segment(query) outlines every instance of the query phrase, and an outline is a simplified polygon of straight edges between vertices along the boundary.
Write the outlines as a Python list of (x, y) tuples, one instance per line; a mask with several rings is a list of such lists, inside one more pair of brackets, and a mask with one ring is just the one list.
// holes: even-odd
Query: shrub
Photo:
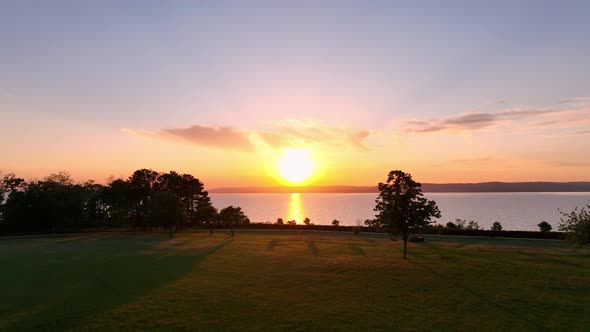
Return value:
[(359, 235), (361, 230), (361, 227), (359, 226), (353, 226), (352, 229), (354, 235)]
[(571, 213), (564, 213), (560, 211), (563, 217), (559, 226), (559, 230), (566, 233), (565, 238), (578, 248), (590, 243), (590, 204), (587, 204), (586, 206), (580, 209), (576, 208)]
[(552, 230), (552, 226), (547, 222), (545, 221), (543, 221), (539, 223), (538, 226), (540, 230), (540, 232), (547, 233), (551, 231)]
[(424, 241), (424, 236), (422, 235), (412, 235), (409, 240), (411, 241), (409, 242), (424, 242), (425, 240)]
[(493, 231), (500, 231), (502, 230), (502, 226), (501, 223), (496, 221), (492, 224), (491, 229)]
[(336, 226), (340, 226), (339, 225), (340, 222), (336, 219), (335, 219), (332, 221), (332, 225)]
[(310, 219), (306, 217), (303, 222), (304, 222), (305, 225), (309, 225), (311, 224), (311, 220)]
[(471, 230), (479, 230), (481, 229), (477, 222), (470, 220), (468, 224), (466, 229)]

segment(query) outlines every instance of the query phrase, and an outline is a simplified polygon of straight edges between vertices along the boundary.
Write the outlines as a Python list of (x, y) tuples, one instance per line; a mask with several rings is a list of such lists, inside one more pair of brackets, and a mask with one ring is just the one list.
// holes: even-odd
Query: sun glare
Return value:
[(310, 151), (303, 149), (287, 148), (282, 150), (282, 155), (278, 161), (279, 173), (282, 178), (292, 184), (298, 184), (309, 178), (313, 173), (314, 166), (312, 161), (309, 156)]

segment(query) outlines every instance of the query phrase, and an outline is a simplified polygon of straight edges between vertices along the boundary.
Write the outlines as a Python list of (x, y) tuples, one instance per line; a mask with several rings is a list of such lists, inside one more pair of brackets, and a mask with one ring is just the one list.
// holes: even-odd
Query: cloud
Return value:
[(584, 130), (580, 131), (572, 132), (568, 133), (564, 133), (557, 136), (575, 136), (586, 135), (590, 135), (590, 130)]
[(403, 124), (405, 131), (419, 133), (424, 133), (444, 131), (476, 130), (521, 120), (542, 118), (544, 121), (537, 122), (538, 126), (546, 126), (567, 121), (563, 118), (549, 119), (551, 116), (560, 115), (567, 112), (571, 113), (579, 110), (563, 109), (509, 109), (497, 112), (481, 112), (469, 113), (443, 118), (428, 120), (419, 120), (413, 119), (404, 121)]
[(197, 125), (184, 128), (179, 128), (165, 129), (157, 132), (153, 132), (131, 129), (124, 129), (125, 132), (139, 136), (170, 140), (177, 140), (199, 145), (249, 152), (255, 150), (250, 140), (248, 133), (231, 127), (220, 127)]
[(122, 129), (126, 133), (137, 136), (159, 139), (185, 142), (197, 145), (251, 152), (255, 149), (252, 138), (255, 137), (265, 144), (273, 148), (279, 148), (289, 146), (350, 146), (360, 150), (369, 150), (364, 141), (371, 133), (367, 130), (344, 127), (337, 127), (327, 126), (312, 120), (285, 120), (276, 123), (265, 129), (253, 130), (244, 130), (226, 126), (217, 127), (213, 126), (195, 125), (189, 127), (165, 129), (158, 131), (146, 131), (134, 129)]
[(579, 162), (575, 161), (571, 162), (567, 161), (546, 161), (548, 162), (543, 162), (542, 164), (550, 166), (563, 167), (590, 167), (590, 162), (585, 162), (583, 161)]
[(327, 126), (312, 120), (285, 120), (274, 124), (270, 129), (258, 131), (258, 135), (269, 145), (275, 148), (288, 145), (314, 145), (337, 146), (350, 146), (362, 150), (369, 150), (363, 141), (371, 134), (368, 130), (345, 127), (339, 127)]
[(489, 112), (469, 113), (441, 119), (436, 119), (429, 121), (410, 120), (405, 122), (408, 131), (413, 132), (433, 132), (447, 130), (472, 130), (479, 129), (496, 125), (502, 122), (523, 119), (558, 111), (554, 110), (523, 110), (517, 109), (515, 110), (509, 110), (498, 112)]

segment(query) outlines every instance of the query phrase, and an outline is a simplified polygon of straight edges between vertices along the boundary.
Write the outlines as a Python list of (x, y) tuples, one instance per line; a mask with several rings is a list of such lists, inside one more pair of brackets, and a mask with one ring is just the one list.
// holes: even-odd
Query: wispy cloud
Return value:
[(122, 129), (126, 133), (137, 136), (167, 140), (180, 141), (198, 145), (249, 152), (255, 150), (254, 137), (268, 146), (275, 148), (290, 146), (349, 146), (361, 150), (369, 150), (363, 141), (371, 134), (368, 130), (340, 127), (327, 126), (321, 123), (309, 119), (305, 120), (286, 120), (275, 123), (267, 128), (255, 130), (246, 130), (225, 126), (217, 127), (213, 126), (195, 125), (183, 128), (173, 128), (156, 131), (148, 131), (133, 129)]
[(194, 125), (189, 127), (166, 129), (154, 132), (131, 129), (124, 129), (125, 132), (135, 135), (140, 136), (161, 139), (182, 141), (194, 144), (219, 148), (236, 150), (249, 152), (255, 150), (250, 140), (248, 133), (231, 127), (218, 127), (210, 126)]
[(473, 112), (450, 116), (445, 118), (423, 119), (410, 119), (401, 122), (405, 132), (426, 133), (444, 131), (471, 131), (501, 125), (516, 123), (525, 123), (531, 128), (554, 127), (578, 127), (585, 124), (590, 123), (590, 97), (577, 97), (557, 102), (547, 107), (537, 107), (511, 108), (493, 112)]
[(350, 146), (362, 150), (369, 150), (364, 141), (370, 134), (368, 130), (345, 127), (340, 127), (328, 126), (318, 122), (309, 120), (286, 120), (276, 123), (270, 128), (266, 130), (258, 131), (258, 135), (269, 145), (276, 148), (281, 146), (297, 144), (307, 145), (311, 145), (315, 144), (331, 146)]
[(503, 123), (518, 120), (537, 117), (543, 115), (560, 112), (562, 110), (513, 109), (496, 112), (485, 112), (469, 113), (443, 118), (427, 120), (416, 120), (416, 119), (404, 121), (405, 130), (411, 132), (424, 133), (448, 130), (474, 130), (494, 126)]
[(575, 136), (586, 135), (590, 135), (590, 130), (581, 130), (583, 131), (579, 131), (567, 133), (563, 133), (556, 136)]

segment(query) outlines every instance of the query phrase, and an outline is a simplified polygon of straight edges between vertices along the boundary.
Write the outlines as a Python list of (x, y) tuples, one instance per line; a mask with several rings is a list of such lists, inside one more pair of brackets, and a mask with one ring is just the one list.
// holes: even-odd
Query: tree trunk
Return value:
[(406, 259), (407, 259), (407, 248), (408, 234), (404, 234), (402, 235), (403, 241), (403, 258)]

